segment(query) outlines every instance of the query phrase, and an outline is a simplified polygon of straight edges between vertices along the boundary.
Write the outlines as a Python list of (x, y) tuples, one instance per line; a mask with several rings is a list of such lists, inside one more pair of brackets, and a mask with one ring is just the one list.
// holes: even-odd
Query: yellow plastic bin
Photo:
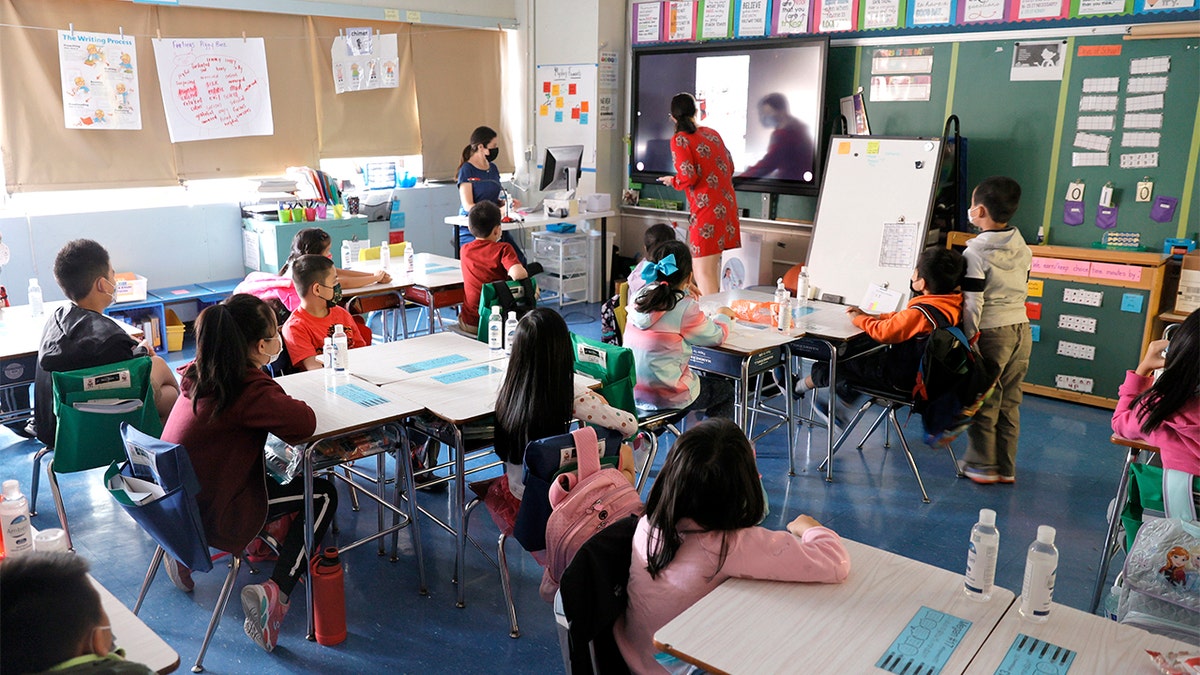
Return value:
[(185, 328), (183, 323), (172, 309), (165, 309), (166, 318), (167, 348), (168, 352), (181, 351), (183, 347)]

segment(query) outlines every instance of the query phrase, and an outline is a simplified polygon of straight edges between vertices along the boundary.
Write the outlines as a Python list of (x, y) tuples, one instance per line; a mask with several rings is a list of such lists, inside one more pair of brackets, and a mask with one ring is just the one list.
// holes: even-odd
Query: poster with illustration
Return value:
[(88, 33), (77, 31), (58, 31), (64, 122), (67, 129), (141, 130), (142, 126), (137, 74), (137, 59), (134, 38), (118, 34)]
[(240, 38), (177, 38), (152, 40), (170, 139), (173, 143), (249, 136), (272, 135), (274, 131), (264, 42), (262, 38)]
[(357, 91), (398, 87), (399, 67), (397, 34), (375, 35), (372, 40), (369, 33), (366, 40), (356, 39), (348, 30), (348, 35), (335, 37), (331, 49), (333, 82), (336, 94)]
[(1066, 48), (1066, 40), (1054, 40), (1052, 41), (1024, 42), (1015, 42), (1013, 46), (1013, 56), (1010, 74), (1010, 81), (1062, 81)]

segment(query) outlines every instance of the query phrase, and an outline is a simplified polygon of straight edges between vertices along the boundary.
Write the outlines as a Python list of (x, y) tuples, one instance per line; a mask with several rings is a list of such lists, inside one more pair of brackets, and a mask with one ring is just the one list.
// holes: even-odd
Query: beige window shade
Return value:
[[(273, 135), (199, 141), (173, 144), (173, 150), (180, 180), (281, 174), (288, 166), (317, 166), (317, 131), (313, 66), (309, 51), (309, 30), (307, 17), (251, 12), (161, 7), (158, 14), (162, 36), (193, 38), (217, 37), (240, 39), (243, 33), (248, 37), (262, 37), (265, 44), (274, 131)], [(158, 96), (157, 82), (153, 91)], [(154, 62), (143, 58), (143, 63)]]
[[(0, 0), (0, 144), (3, 154), (5, 182), (9, 192), (117, 187), (161, 186), (178, 184), (174, 161), (170, 148), (149, 36), (154, 34), (155, 8), (110, 0)], [(67, 30), (70, 22), (80, 31), (135, 35), (139, 65), (138, 80), (143, 126), (142, 130), (95, 130), (67, 129), (64, 125), (57, 30)]]
[[(410, 26), (406, 24), (314, 17), (311, 21), (310, 47), (313, 58), (319, 149), (320, 156), (325, 158), (394, 155), (417, 155), (421, 152), (416, 89), (410, 45)], [(397, 87), (335, 94), (333, 82), (331, 52), (334, 37), (339, 36), (339, 30), (348, 27), (369, 27), (379, 34), (396, 34), (399, 62)]]
[(412, 48), (418, 101), (422, 152), (425, 177), (436, 179), (454, 178), (461, 159), (461, 155), (473, 129), (483, 124), (500, 132), (501, 155), (496, 164), (501, 171), (508, 172), (513, 168), (511, 139), (501, 125), (501, 58), (505, 36), (499, 31), (450, 28), (414, 25), (412, 29)]

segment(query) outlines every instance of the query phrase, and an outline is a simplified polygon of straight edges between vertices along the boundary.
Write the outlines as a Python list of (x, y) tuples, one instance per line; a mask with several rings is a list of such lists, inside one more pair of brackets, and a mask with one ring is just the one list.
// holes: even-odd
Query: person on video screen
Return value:
[(798, 119), (790, 114), (787, 99), (782, 93), (772, 93), (763, 97), (758, 104), (759, 119), (762, 125), (771, 130), (767, 151), (760, 160), (745, 170), (738, 178), (769, 178), (812, 181), (813, 144), (808, 127)]

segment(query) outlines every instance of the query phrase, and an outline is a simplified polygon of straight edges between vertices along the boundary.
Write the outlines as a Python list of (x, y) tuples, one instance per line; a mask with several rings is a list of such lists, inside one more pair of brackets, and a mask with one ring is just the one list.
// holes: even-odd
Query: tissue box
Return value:
[(578, 200), (572, 199), (554, 199), (546, 198), (544, 201), (545, 213), (547, 217), (556, 218), (564, 218), (577, 216), (579, 212), (579, 205)]
[(1200, 308), (1200, 252), (1193, 251), (1183, 256), (1183, 261), (1174, 310), (1177, 314), (1188, 314)]
[(611, 195), (606, 193), (594, 193), (586, 196), (585, 201), (585, 207), (587, 212), (599, 212), (611, 210)]

